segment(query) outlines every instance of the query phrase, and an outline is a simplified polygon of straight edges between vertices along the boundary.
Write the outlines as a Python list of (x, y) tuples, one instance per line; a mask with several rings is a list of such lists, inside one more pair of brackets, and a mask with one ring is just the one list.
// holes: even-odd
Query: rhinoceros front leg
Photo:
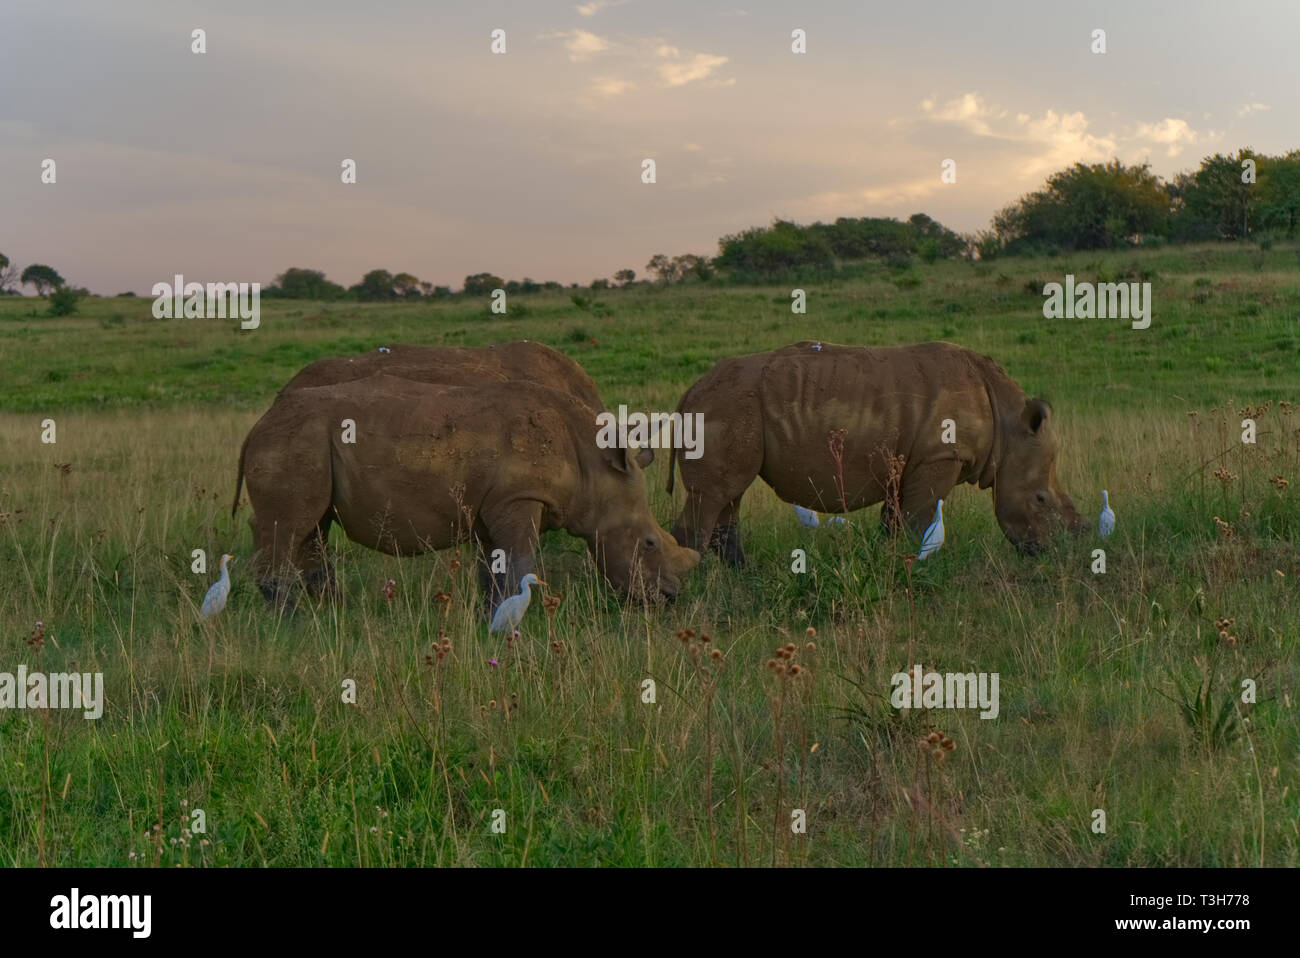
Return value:
[[(948, 458), (915, 464), (907, 469), (904, 474), (899, 493), (899, 504), (903, 523), (916, 534), (920, 535), (934, 518), (938, 498), (947, 498), (957, 482), (963, 465), (960, 461)], [(892, 533), (897, 531), (891, 503), (887, 499), (882, 506), (881, 521), (885, 528)]]
[(494, 511), (491, 516), (482, 516), (484, 528), (479, 538), (479, 578), (484, 590), (485, 608), (489, 620), (502, 600), (519, 591), (519, 581), (527, 574), (535, 571), (535, 553), (538, 545), (543, 509), (541, 503), (522, 501)]

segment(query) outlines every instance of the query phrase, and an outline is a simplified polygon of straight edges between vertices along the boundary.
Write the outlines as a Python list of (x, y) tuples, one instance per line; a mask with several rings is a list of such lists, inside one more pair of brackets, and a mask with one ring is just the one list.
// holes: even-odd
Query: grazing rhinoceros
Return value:
[[(241, 452), (240, 477), (248, 483), (261, 589), (270, 598), (286, 598), (285, 572), (302, 572), (313, 590), (333, 584), (323, 545), (332, 522), (338, 521), (351, 540), (395, 556), (419, 553), (473, 540), (479, 547), (480, 574), (491, 607), (533, 569), (539, 533), (558, 527), (586, 540), (604, 577), (628, 594), (654, 601), (673, 597), (700, 555), (681, 547), (652, 519), (643, 472), (627, 449), (599, 449), (594, 411), (569, 394), (530, 382), (494, 382), (472, 387), (440, 386), (381, 374), (349, 382), (284, 391), (251, 431)], [(488, 562), (494, 549), (505, 550), (507, 573), (491, 576)], [(351, 420), (352, 436), (345, 434), (344, 420)]]
[[(691, 548), (708, 544), (732, 565), (745, 562), (737, 525), (741, 497), (758, 475), (785, 501), (833, 514), (887, 501), (891, 457), (903, 457), (898, 499), (902, 520), (918, 533), (935, 514), (936, 502), (960, 482), (993, 488), (995, 514), (1008, 540), (1025, 552), (1037, 551), (1060, 522), (1079, 532), (1084, 526), (1070, 498), (1058, 486), (1055, 474), (1057, 447), (1048, 403), (1028, 397), (994, 360), (953, 344), (935, 342), (903, 347), (859, 347), (803, 342), (772, 351), (722, 360), (687, 391), (678, 407), (681, 413), (703, 413), (703, 456), (692, 460), (675, 451), (688, 499), (672, 531), (677, 541)], [(842, 429), (842, 486), (830, 442)], [(888, 502), (881, 515), (887, 529), (897, 524)], [(673, 491), (673, 470), (670, 462), (668, 490)]]

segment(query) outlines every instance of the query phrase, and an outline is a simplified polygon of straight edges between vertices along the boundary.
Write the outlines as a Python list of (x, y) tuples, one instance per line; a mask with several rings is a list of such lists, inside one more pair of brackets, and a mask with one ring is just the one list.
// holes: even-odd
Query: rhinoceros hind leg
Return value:
[(725, 506), (720, 513), (710, 537), (709, 547), (728, 564), (734, 567), (742, 567), (746, 565), (746, 559), (741, 541), (739, 526), (739, 510), (741, 497), (737, 497)]

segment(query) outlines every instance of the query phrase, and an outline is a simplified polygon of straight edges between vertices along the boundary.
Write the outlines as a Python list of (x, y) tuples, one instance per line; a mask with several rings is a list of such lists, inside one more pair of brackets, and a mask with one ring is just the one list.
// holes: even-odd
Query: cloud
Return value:
[(595, 77), (588, 88), (593, 95), (603, 98), (610, 98), (618, 96), (636, 89), (636, 85), (629, 81), (614, 77)]
[[(658, 69), (659, 76), (668, 87), (683, 86), (693, 82), (706, 79), (729, 61), (729, 57), (700, 53), (681, 60), (681, 52), (675, 47), (663, 45), (657, 48), (656, 53), (659, 57), (673, 59), (675, 62), (661, 64)], [(734, 82), (734, 78), (724, 82), (728, 85)]]
[(595, 34), (584, 30), (578, 29), (570, 32), (557, 34), (566, 38), (564, 47), (568, 50), (570, 62), (582, 62), (594, 55), (608, 50), (610, 46), (608, 41)]
[(585, 17), (590, 17), (594, 16), (602, 9), (624, 5), (630, 0), (590, 0), (590, 2), (579, 4), (574, 8), (579, 15)]
[[(951, 203), (939, 174), (938, 157), (954, 157), (963, 170), (976, 170), (983, 191), (1010, 196), (1039, 185), (1046, 176), (1076, 164), (1103, 162), (1118, 156), (1135, 163), (1155, 151), (1174, 158), (1191, 145), (1212, 143), (1221, 135), (1212, 130), (1196, 130), (1184, 119), (1167, 117), (1150, 122), (1135, 122), (1115, 132), (1097, 130), (1084, 112), (1048, 108), (1040, 113), (1003, 108), (974, 91), (949, 99), (930, 95), (919, 103), (919, 115), (892, 118), (887, 124), (888, 136), (899, 138), (889, 149), (903, 157), (923, 150), (924, 173), (917, 176), (918, 165), (901, 175), (880, 169), (871, 184), (860, 188), (837, 188), (812, 194), (806, 201), (810, 213), (822, 215), (860, 209), (895, 211), (944, 196), (943, 203)], [(850, 175), (861, 182), (861, 171)]]
[(1238, 117), (1244, 117), (1257, 112), (1263, 112), (1269, 110), (1271, 106), (1257, 102), (1252, 102), (1242, 106), (1237, 112)]
[(953, 100), (936, 109), (934, 98), (928, 98), (920, 103), (922, 110), (931, 120), (954, 123), (980, 136), (992, 136), (993, 131), (988, 122), (989, 119), (1005, 117), (1006, 111), (997, 112), (987, 105), (979, 94), (972, 92)]
[(1197, 141), (1198, 135), (1185, 120), (1168, 117), (1156, 123), (1139, 123), (1136, 135), (1137, 139), (1148, 140), (1167, 147), (1167, 156), (1174, 157), (1179, 155), (1186, 146), (1193, 144)]
[(850, 191), (828, 191), (813, 195), (808, 202), (817, 213), (840, 212), (846, 209), (854, 209), (864, 205), (868, 207), (897, 207), (930, 196), (943, 186), (937, 173), (933, 176), (882, 186)]

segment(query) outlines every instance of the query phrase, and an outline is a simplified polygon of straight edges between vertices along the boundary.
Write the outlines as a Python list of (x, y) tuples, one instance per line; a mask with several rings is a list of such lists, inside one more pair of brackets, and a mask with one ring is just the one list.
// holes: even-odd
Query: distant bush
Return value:
[(789, 277), (801, 268), (828, 274), (833, 270), (835, 256), (829, 241), (823, 232), (778, 219), (771, 227), (752, 228), (741, 233), (723, 237), (719, 242), (720, 253), (713, 263), (716, 267), (727, 270), (733, 277), (742, 281), (769, 281)]
[(61, 287), (54, 290), (49, 297), (49, 315), (55, 317), (74, 315), (78, 310), (78, 304), (81, 294), (76, 290), (66, 287)]

